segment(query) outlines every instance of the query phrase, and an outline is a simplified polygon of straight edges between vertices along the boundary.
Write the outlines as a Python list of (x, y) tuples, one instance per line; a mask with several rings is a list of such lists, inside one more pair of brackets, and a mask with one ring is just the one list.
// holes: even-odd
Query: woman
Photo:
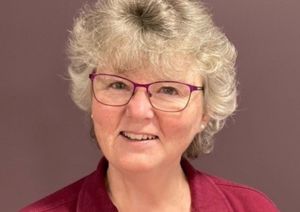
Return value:
[(234, 47), (212, 21), (208, 12), (201, 2), (193, 0), (99, 0), (92, 6), (85, 6), (76, 21), (70, 37), (69, 50), (70, 63), (69, 72), (72, 84), (72, 96), (75, 103), (83, 110), (91, 115), (92, 123), (91, 135), (97, 142), (104, 156), (101, 160), (97, 170), (90, 175), (25, 208), (21, 211), (112, 211), (129, 212), (142, 211), (170, 211), (174, 212), (197, 211), (211, 212), (240, 211), (277, 211), (272, 202), (259, 192), (247, 187), (239, 185), (205, 174), (194, 169), (185, 158), (193, 159), (202, 153), (209, 153), (213, 148), (212, 136), (222, 128), (227, 117), (236, 110), (236, 92), (235, 69), (236, 52)]

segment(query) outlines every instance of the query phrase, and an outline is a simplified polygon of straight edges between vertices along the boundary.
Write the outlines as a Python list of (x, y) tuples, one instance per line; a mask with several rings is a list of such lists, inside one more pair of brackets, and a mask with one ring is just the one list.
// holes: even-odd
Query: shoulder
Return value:
[(85, 177), (49, 195), (27, 206), (20, 210), (20, 212), (49, 212), (53, 211), (57, 212), (72, 211), (76, 211), (76, 206), (79, 193), (84, 182), (86, 177)]
[(97, 170), (77, 181), (34, 203), (20, 210), (20, 212), (59, 212), (82, 211), (116, 211), (115, 207), (110, 200), (106, 190), (105, 183), (105, 179), (108, 163), (106, 159), (102, 158), (98, 165)]
[(196, 169), (184, 158), (181, 162), (182, 167), (186, 175), (188, 182), (190, 186), (192, 199), (192, 205), (195, 210), (196, 211), (205, 209), (205, 211), (223, 211), (230, 212), (234, 211), (243, 212), (277, 212), (279, 211), (274, 204), (266, 195), (259, 191), (250, 187), (242, 185), (214, 176), (207, 174)]
[(265, 211), (272, 212), (277, 212), (279, 211), (274, 204), (265, 194), (258, 190), (250, 187), (232, 182), (215, 176), (207, 175), (209, 174), (204, 174), (207, 179), (213, 184), (215, 185), (220, 192), (229, 203), (233, 209), (233, 211), (258, 212), (260, 211), (265, 212)]

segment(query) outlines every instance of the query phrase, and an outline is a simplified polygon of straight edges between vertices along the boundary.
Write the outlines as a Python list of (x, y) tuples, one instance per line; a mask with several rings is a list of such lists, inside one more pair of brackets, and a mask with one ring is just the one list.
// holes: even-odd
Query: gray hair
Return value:
[[(213, 147), (213, 135), (219, 131), (224, 125), (225, 121), (236, 109), (236, 95), (235, 63), (237, 54), (235, 48), (220, 29), (214, 25), (210, 14), (201, 1), (197, 0), (99, 0), (93, 5), (84, 7), (79, 15), (75, 20), (74, 27), (70, 34), (68, 49), (68, 54), (70, 61), (68, 72), (71, 79), (71, 96), (77, 106), (90, 114), (92, 95), (88, 75), (97, 67), (105, 67), (110, 66), (117, 71), (125, 71), (136, 70), (148, 66), (166, 75), (174, 75), (174, 72), (181, 73), (192, 71), (199, 74), (204, 80), (205, 91), (204, 98), (204, 109), (210, 118), (206, 128), (201, 133), (197, 134), (188, 148), (185, 152), (185, 156), (189, 158), (195, 158), (201, 153), (210, 153)], [(177, 63), (184, 60), (188, 62), (191, 68), (187, 70), (179, 70)]]

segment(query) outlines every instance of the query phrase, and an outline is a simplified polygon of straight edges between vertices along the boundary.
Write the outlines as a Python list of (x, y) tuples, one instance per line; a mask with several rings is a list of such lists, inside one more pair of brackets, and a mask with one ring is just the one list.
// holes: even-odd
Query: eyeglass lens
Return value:
[[(190, 96), (190, 89), (187, 85), (177, 82), (167, 82), (162, 81), (160, 82), (155, 82), (148, 85), (142, 87), (146, 87), (149, 95), (149, 100), (152, 106), (157, 109), (165, 111), (179, 111), (185, 108), (189, 100)], [(125, 105), (129, 102), (135, 91), (135, 84), (127, 79), (112, 75), (95, 75), (93, 82), (93, 90), (95, 98), (100, 102), (106, 105), (116, 106), (120, 106)]]

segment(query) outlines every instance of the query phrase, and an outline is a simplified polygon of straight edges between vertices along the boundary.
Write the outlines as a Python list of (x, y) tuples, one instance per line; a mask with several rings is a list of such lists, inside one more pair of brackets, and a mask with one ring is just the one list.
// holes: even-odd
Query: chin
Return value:
[(161, 160), (157, 157), (153, 157), (153, 154), (152, 156), (143, 154), (132, 154), (128, 155), (124, 155), (123, 157), (118, 157), (116, 161), (115, 159), (113, 163), (114, 167), (125, 171), (140, 172), (144, 172), (154, 170), (159, 167)]

